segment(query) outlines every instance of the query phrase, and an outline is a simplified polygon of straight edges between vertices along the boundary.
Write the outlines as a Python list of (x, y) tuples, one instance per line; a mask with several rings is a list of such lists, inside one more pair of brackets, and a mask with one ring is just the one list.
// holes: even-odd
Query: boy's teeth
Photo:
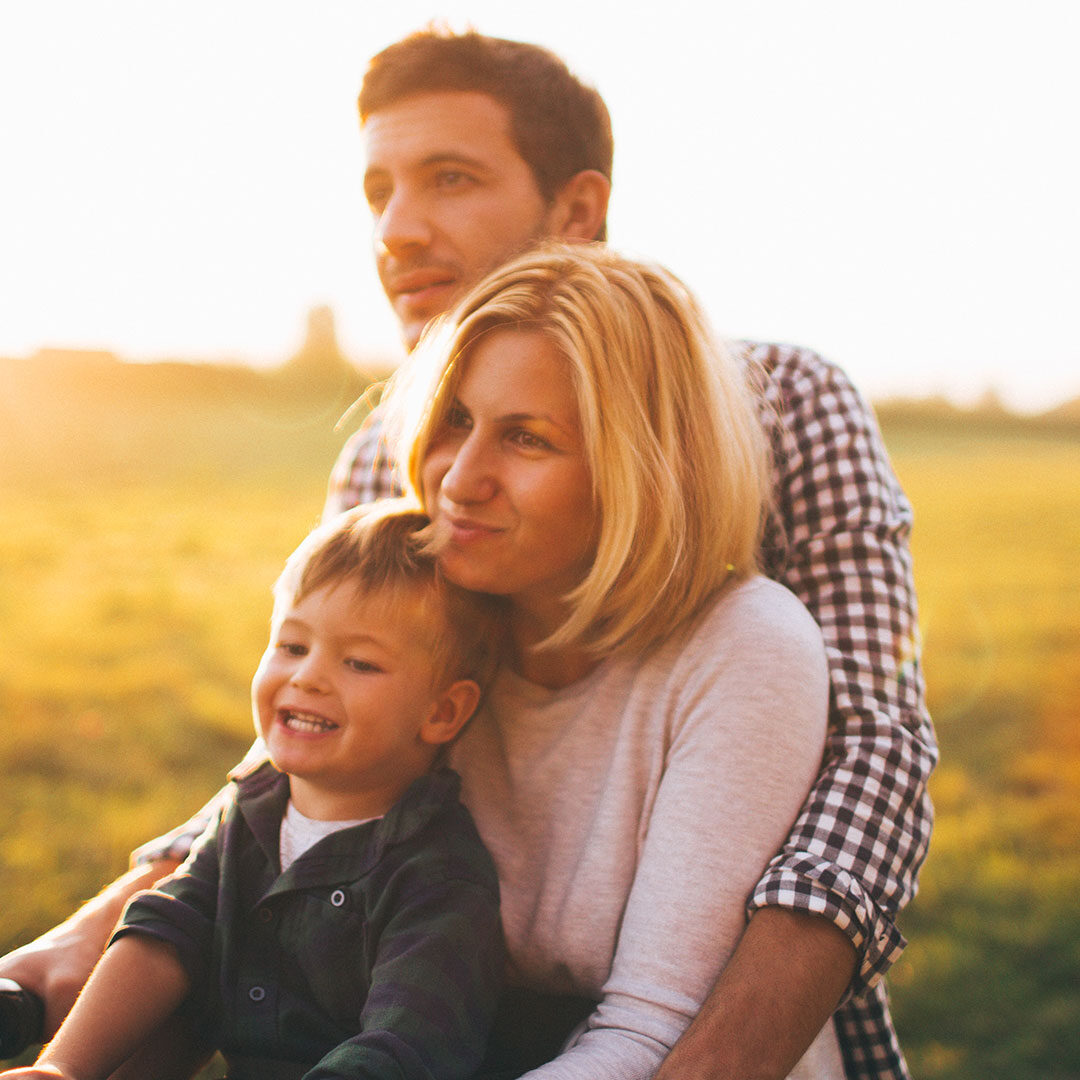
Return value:
[(294, 731), (311, 733), (328, 730), (335, 726), (321, 718), (310, 714), (291, 712), (285, 714), (285, 726)]

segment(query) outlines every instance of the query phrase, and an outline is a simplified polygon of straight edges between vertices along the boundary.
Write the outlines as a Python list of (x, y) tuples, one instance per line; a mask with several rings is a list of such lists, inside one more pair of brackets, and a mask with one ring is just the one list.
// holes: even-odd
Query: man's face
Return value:
[(418, 94), (372, 113), (363, 129), (366, 156), (365, 195), (374, 219), (374, 252), (381, 283), (400, 323), (406, 346), (414, 348), (428, 320), (444, 312), (485, 274), (534, 241), (550, 234), (549, 206), (540, 194), (533, 173), (512, 142), (509, 111), (488, 95), (467, 90)]

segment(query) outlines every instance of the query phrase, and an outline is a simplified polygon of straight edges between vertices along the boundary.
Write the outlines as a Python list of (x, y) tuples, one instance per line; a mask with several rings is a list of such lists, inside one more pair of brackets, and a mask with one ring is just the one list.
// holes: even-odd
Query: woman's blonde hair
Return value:
[(422, 465), (447, 416), (472, 347), (482, 335), (498, 329), (541, 331), (560, 349), (574, 384), (599, 523), (594, 565), (568, 597), (572, 614), (541, 646), (582, 645), (598, 655), (642, 651), (659, 643), (700, 610), (706, 599), (730, 578), (753, 572), (769, 484), (767, 448), (744, 363), (712, 335), (698, 303), (682, 283), (663, 268), (622, 257), (603, 244), (548, 244), (517, 257), (484, 279), (448, 315), (434, 325), (392, 382), (385, 401), (408, 484), (423, 504)]

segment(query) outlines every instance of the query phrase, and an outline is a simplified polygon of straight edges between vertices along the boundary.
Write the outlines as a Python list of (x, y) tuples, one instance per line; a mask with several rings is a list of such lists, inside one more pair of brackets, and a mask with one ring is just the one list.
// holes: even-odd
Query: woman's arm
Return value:
[(21, 1080), (60, 1076), (66, 1080), (103, 1080), (119, 1067), (181, 1002), (189, 990), (188, 978), (171, 947), (155, 939), (132, 935), (116, 941), (104, 954), (55, 1038), (44, 1048), (34, 1068), (3, 1074)]

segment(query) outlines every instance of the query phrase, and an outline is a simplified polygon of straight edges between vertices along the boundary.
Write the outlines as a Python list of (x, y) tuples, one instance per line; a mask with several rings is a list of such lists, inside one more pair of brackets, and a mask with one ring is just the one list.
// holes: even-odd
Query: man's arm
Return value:
[[(830, 724), (822, 770), (792, 832), (750, 898), (750, 924), (705, 1006), (657, 1075), (659, 1080), (717, 1077), (784, 1077), (843, 998), (873, 988), (904, 946), (894, 916), (914, 892), (933, 820), (926, 784), (938, 752), (924, 701), (915, 600), (908, 543), (910, 509), (891, 469), (871, 412), (843, 375), (817, 357), (799, 350), (757, 347), (755, 357), (765, 369), (765, 415), (774, 447), (775, 504), (763, 551), (766, 572), (789, 587), (812, 611), (826, 640), (832, 688)], [(882, 1001), (868, 1006), (849, 1000), (841, 1010), (879, 1060), (865, 1075), (906, 1076)], [(842, 1042), (849, 1077), (862, 1075), (855, 1047)]]
[(138, 866), (116, 880), (64, 922), (28, 944), (0, 959), (0, 976), (11, 978), (43, 998), (46, 1006), (46, 1036), (52, 1036), (68, 1013), (103, 951), (127, 902), (136, 892), (151, 886), (174, 870), (178, 864), (177, 860), (165, 859)]
[[(193, 845), (231, 797), (231, 785), (226, 785), (184, 824), (142, 846), (132, 854), (132, 868), (62, 923), (28, 944), (0, 958), (0, 977), (11, 978), (44, 999), (46, 1035), (51, 1037), (67, 1014), (102, 953), (128, 901), (135, 893), (149, 888), (174, 871), (187, 857)], [(230, 775), (236, 777), (258, 766), (266, 757), (265, 746), (257, 738), (248, 753)]]
[(856, 951), (847, 936), (828, 920), (778, 908), (763, 908), (754, 914), (736, 949), (695, 1020), (685, 1032), (655, 1075), (655, 1080), (689, 1080), (694, 1077), (715, 1080), (778, 1080), (787, 1076), (834, 1011), (855, 973)]
[(190, 988), (186, 973), (170, 946), (155, 939), (131, 936), (118, 940), (101, 957), (84, 989), (54, 1039), (44, 1048), (34, 1068), (15, 1070), (8, 1074), (13, 1080), (39, 1080), (56, 1076), (68, 1080), (105, 1080), (179, 1005)]

